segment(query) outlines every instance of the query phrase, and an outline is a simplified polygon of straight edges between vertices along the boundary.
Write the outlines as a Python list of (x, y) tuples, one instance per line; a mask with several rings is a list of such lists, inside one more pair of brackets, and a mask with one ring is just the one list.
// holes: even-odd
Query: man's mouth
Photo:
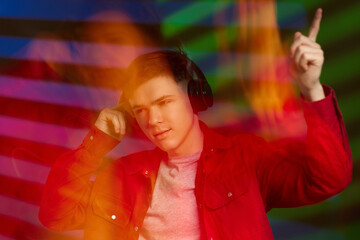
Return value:
[(167, 137), (169, 133), (171, 130), (172, 129), (168, 129), (163, 131), (157, 132), (154, 134), (152, 135), (158, 140), (162, 140)]

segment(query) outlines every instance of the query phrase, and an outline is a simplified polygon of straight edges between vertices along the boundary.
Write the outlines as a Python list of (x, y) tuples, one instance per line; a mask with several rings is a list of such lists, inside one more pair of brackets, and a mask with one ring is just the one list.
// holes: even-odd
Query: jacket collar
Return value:
[(211, 129), (203, 122), (199, 120), (200, 126), (200, 127), (204, 135), (204, 140), (203, 153), (207, 153), (216, 151), (218, 149), (225, 149), (231, 147), (231, 142), (229, 138), (227, 138)]
[[(145, 175), (149, 175), (151, 173), (157, 172), (160, 162), (167, 157), (167, 153), (163, 151), (157, 147), (156, 149), (150, 150), (140, 152), (124, 157), (124, 162), (123, 166), (126, 173), (131, 175), (136, 173), (141, 172)], [(219, 134), (212, 130), (203, 122), (199, 120), (200, 128), (204, 135), (203, 155), (205, 156), (213, 154), (218, 149), (225, 149), (231, 147), (231, 140)]]

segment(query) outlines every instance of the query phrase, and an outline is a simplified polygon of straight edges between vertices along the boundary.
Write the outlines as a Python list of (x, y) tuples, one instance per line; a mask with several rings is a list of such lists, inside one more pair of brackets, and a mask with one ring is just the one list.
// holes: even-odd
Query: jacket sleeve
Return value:
[(351, 182), (352, 174), (352, 158), (343, 120), (338, 106), (334, 91), (330, 88), (324, 85), (325, 99), (315, 102), (306, 102), (302, 99), (305, 118), (307, 125), (307, 135), (305, 140), (281, 140), (269, 143), (263, 140), (259, 140), (256, 148), (262, 149), (261, 154), (257, 157), (256, 171), (262, 195), (267, 211), (274, 207), (295, 207), (319, 202), (328, 198), (340, 192)]
[(63, 155), (57, 159), (52, 167), (45, 186), (39, 212), (39, 218), (43, 225), (53, 230), (59, 231), (63, 231), (81, 228), (85, 220), (86, 209), (89, 202), (90, 195), (92, 188), (92, 182), (90, 179), (101, 165), (103, 161), (103, 157), (120, 142), (99, 130), (94, 126), (89, 132), (82, 143), (78, 148)]

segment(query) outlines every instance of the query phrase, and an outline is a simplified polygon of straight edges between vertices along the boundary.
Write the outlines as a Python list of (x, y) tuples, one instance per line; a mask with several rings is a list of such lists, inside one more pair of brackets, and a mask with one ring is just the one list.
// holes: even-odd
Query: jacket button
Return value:
[(232, 193), (230, 192), (226, 195), (229, 197), (233, 196), (232, 195)]
[(209, 150), (212, 152), (215, 150), (212, 148)]
[(116, 215), (112, 215), (111, 217), (114, 221), (116, 219)]
[(134, 229), (136, 231), (138, 231), (138, 226), (135, 226)]
[(145, 175), (148, 175), (149, 173), (148, 169), (147, 171), (146, 169), (144, 172)]
[(91, 135), (90, 138), (91, 141), (95, 138)]

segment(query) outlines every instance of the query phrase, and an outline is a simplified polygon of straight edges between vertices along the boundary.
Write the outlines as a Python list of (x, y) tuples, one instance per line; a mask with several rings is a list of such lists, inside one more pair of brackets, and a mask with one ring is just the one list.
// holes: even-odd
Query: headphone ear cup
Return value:
[(198, 112), (199, 112), (200, 105), (199, 102), (199, 91), (200, 91), (196, 83), (192, 78), (188, 83), (188, 94), (191, 105), (193, 109), (193, 112), (197, 113)]
[(197, 113), (201, 111), (205, 111), (208, 107), (212, 106), (213, 102), (212, 93), (211, 89), (207, 82), (205, 80), (205, 87), (204, 85), (204, 81), (202, 81), (202, 86), (200, 86), (200, 84), (199, 80), (197, 80), (191, 79), (188, 83), (188, 95), (194, 112)]
[(213, 97), (212, 90), (210, 86), (206, 80), (201, 80), (202, 94), (202, 98), (207, 108), (213, 106)]

